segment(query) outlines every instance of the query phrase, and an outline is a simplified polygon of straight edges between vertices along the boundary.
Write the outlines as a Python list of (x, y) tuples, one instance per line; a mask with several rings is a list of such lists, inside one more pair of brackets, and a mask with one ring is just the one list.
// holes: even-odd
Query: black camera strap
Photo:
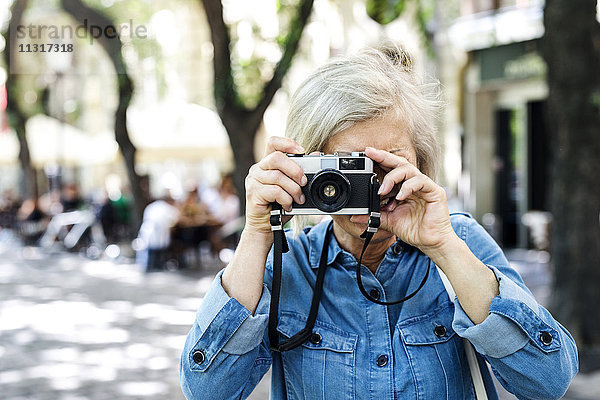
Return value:
[(273, 275), (269, 317), (269, 339), (271, 349), (280, 352), (291, 350), (299, 346), (303, 343), (311, 336), (316, 319), (323, 290), (324, 277), (327, 264), (327, 260), (328, 248), (331, 234), (332, 222), (328, 225), (323, 246), (314, 290), (309, 313), (305, 327), (300, 331), (291, 337), (280, 342), (277, 330), (278, 320), (278, 313), (282, 273), (282, 253), (289, 252), (289, 247), (283, 230), (281, 206), (277, 204), (273, 204), (270, 221), (272, 230), (274, 234)]
[(378, 192), (380, 185), (377, 179), (372, 179), (371, 190), (369, 204), (369, 221), (366, 230), (361, 234), (361, 238), (365, 239), (359, 259), (356, 265), (356, 270), (357, 282), (359, 289), (365, 298), (374, 303), (381, 305), (393, 305), (401, 303), (413, 297), (424, 286), (429, 274), (429, 268), (427, 268), (425, 275), (417, 289), (408, 295), (398, 300), (390, 302), (381, 301), (372, 297), (366, 290), (362, 282), (361, 271), (362, 259), (367, 247), (374, 235), (378, 230), (380, 223), (380, 198), (377, 192)]
[[(282, 275), (282, 254), (290, 250), (283, 230), (282, 209), (279, 204), (273, 203), (270, 220), (271, 226), (274, 235), (273, 276), (269, 316), (269, 337), (271, 350), (282, 352), (296, 348), (309, 339), (313, 331), (323, 290), (324, 277), (327, 266), (328, 247), (329, 245), (333, 221), (329, 223), (326, 231), (314, 290), (308, 317), (304, 328), (293, 336), (280, 342), (277, 330), (279, 305)], [(357, 283), (363, 296), (372, 302), (381, 305), (394, 305), (405, 301), (413, 297), (424, 286), (429, 274), (429, 268), (427, 268), (425, 275), (417, 289), (408, 295), (398, 300), (391, 302), (386, 302), (373, 298), (366, 290), (363, 285), (360, 271), (363, 255), (370, 242), (380, 225), (380, 198), (378, 192), (380, 185), (375, 174), (371, 178), (369, 205), (369, 218), (366, 230), (360, 236), (365, 239), (361, 253), (356, 267)]]

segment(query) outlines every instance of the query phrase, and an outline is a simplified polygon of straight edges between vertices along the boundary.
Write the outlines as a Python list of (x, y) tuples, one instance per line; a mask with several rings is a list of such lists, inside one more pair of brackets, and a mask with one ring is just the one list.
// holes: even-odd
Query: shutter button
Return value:
[(549, 332), (543, 331), (540, 335), (540, 341), (541, 341), (543, 345), (548, 346), (553, 342), (553, 337)]
[(200, 350), (195, 350), (192, 356), (193, 360), (196, 364), (201, 364), (204, 362), (205, 358), (205, 357), (204, 353)]
[(441, 338), (442, 337), (446, 336), (447, 331), (444, 325), (436, 325), (434, 329), (434, 333), (436, 336)]
[(377, 288), (373, 288), (369, 293), (369, 294), (373, 299), (378, 300), (379, 300), (380, 296), (380, 292)]
[(322, 336), (318, 332), (314, 332), (310, 337), (310, 342), (316, 345), (320, 344), (322, 340)]
[(379, 367), (383, 367), (387, 365), (388, 363), (388, 356), (386, 355), (380, 355), (377, 359), (377, 364)]

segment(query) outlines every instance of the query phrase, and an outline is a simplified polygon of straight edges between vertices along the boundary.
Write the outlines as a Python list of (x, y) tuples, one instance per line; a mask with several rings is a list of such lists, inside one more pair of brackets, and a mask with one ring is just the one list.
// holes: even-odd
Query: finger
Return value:
[(425, 175), (421, 174), (405, 181), (402, 185), (399, 192), (396, 196), (396, 200), (401, 201), (406, 200), (409, 196), (414, 195), (419, 197), (428, 202), (432, 202), (439, 201), (445, 193), (442, 188), (433, 182), (430, 178)]
[(378, 163), (381, 167), (386, 168), (389, 170), (405, 164), (410, 162), (405, 158), (391, 153), (386, 151), (377, 149), (370, 147), (366, 147), (365, 154), (374, 161)]
[(276, 151), (287, 153), (300, 154), (306, 151), (295, 141), (293, 139), (279, 136), (272, 136), (267, 139), (265, 151), (265, 156)]
[(300, 185), (279, 170), (267, 170), (257, 169), (254, 173), (254, 177), (256, 180), (264, 185), (276, 185), (280, 187), (290, 194), (298, 204), (304, 204), (305, 199)]
[(279, 170), (292, 179), (301, 186), (305, 186), (307, 179), (301, 167), (280, 151), (271, 153), (265, 157), (257, 164), (260, 169), (267, 170)]
[(380, 186), (378, 194), (384, 196), (390, 192), (394, 187), (395, 185), (411, 178), (415, 176), (422, 175), (420, 171), (410, 163), (406, 163), (399, 166), (387, 173), (384, 177)]
[(275, 185), (262, 185), (257, 189), (256, 198), (256, 203), (258, 204), (267, 205), (271, 203), (277, 203), (281, 205), (283, 209), (287, 211), (291, 211), (293, 202), (292, 196), (279, 186)]

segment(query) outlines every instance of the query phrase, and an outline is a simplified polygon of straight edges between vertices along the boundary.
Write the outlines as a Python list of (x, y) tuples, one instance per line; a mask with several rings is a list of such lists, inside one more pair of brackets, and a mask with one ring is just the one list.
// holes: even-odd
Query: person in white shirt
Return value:
[(171, 230), (179, 220), (179, 210), (175, 207), (174, 201), (169, 194), (164, 197), (149, 204), (144, 211), (142, 224), (138, 236), (145, 243), (148, 255), (146, 265), (146, 272), (156, 271), (164, 269), (164, 264), (167, 251), (171, 243)]

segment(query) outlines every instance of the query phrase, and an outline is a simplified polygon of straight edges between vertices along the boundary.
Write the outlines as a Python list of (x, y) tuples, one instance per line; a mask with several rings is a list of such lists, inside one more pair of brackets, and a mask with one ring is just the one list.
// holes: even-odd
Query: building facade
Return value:
[(543, 2), (538, 0), (520, 1), (461, 1), (461, 16), (449, 27), (448, 36), (451, 44), (467, 54), (465, 64), (456, 70), (456, 77), (460, 83), (460, 119), (463, 127), (462, 150), (464, 183), (462, 193), (466, 207), (491, 230), (498, 241), (506, 247), (527, 247), (532, 246), (527, 217), (533, 214), (543, 217), (539, 223), (546, 225), (549, 207), (549, 138), (545, 123), (544, 111), (547, 94), (546, 66), (541, 54), (540, 44), (543, 33)]

